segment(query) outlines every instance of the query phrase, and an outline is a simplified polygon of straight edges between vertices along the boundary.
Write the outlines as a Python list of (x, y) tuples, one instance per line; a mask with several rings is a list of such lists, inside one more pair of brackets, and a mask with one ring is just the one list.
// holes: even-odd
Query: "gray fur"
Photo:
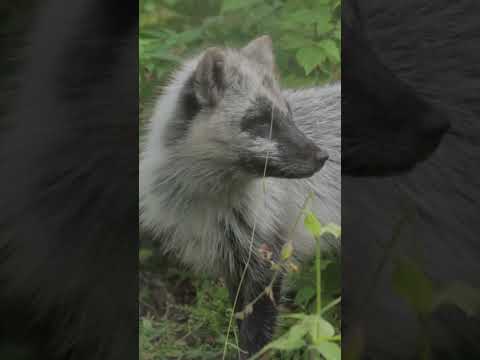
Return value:
[[(163, 249), (172, 253), (197, 271), (207, 271), (216, 275), (223, 275), (225, 263), (236, 264), (233, 258), (239, 254), (231, 254), (229, 246), (225, 244), (225, 224), (233, 230), (244, 248), (248, 248), (255, 218), (256, 222), (254, 250), (273, 237), (284, 240), (310, 190), (315, 193), (312, 208), (322, 222), (340, 222), (340, 83), (320, 88), (280, 92), (276, 81), (270, 89), (261, 84), (264, 77), (272, 78), (273, 74), (264, 66), (238, 56), (238, 51), (228, 49), (224, 53), (223, 66), (227, 67), (226, 78), (231, 77), (230, 86), (234, 89), (225, 89), (225, 100), (213, 111), (201, 112), (194, 121), (186, 138), (174, 145), (166, 146), (164, 141), (165, 131), (170, 122), (184, 121), (173, 116), (178, 113), (176, 100), (184, 84), (202, 62), (202, 55), (186, 63), (176, 74), (158, 101), (152, 118), (140, 165), (140, 219), (142, 226), (160, 238)], [(246, 150), (260, 152), (270, 151), (271, 158), (275, 157), (278, 145), (265, 139), (249, 139), (239, 132), (237, 124), (247, 106), (245, 100), (234, 92), (240, 93), (250, 100), (259, 92), (281, 108), (285, 107), (284, 98), (290, 103), (296, 124), (306, 135), (328, 151), (330, 158), (320, 171), (309, 179), (295, 179), (265, 178), (265, 188), (260, 177), (253, 177), (232, 165), (238, 154)], [(292, 235), (297, 255), (309, 254), (313, 243), (311, 237), (300, 224)], [(248, 226), (239, 223), (236, 214), (240, 214)]]

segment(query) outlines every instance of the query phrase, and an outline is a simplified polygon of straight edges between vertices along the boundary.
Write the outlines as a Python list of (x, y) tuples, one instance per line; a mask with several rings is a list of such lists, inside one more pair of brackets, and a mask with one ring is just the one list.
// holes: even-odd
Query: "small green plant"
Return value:
[[(325, 236), (332, 236), (339, 239), (341, 231), (337, 225), (333, 224), (322, 225), (315, 215), (310, 211), (304, 211), (304, 223), (306, 227), (315, 239), (316, 243), (315, 270), (315, 312), (311, 314), (302, 312), (283, 315), (283, 319), (293, 319), (295, 321), (286, 332), (263, 348), (260, 352), (251, 358), (251, 360), (257, 359), (269, 351), (273, 352), (277, 351), (289, 353), (299, 350), (310, 355), (316, 355), (328, 360), (339, 360), (341, 357), (341, 350), (339, 344), (341, 336), (329, 320), (325, 319), (325, 314), (335, 308), (340, 304), (341, 297), (339, 297), (331, 301), (323, 307), (322, 296), (322, 258), (321, 245), (322, 241)], [(282, 253), (282, 260), (287, 262), (293, 253), (293, 248), (290, 242), (284, 246)]]

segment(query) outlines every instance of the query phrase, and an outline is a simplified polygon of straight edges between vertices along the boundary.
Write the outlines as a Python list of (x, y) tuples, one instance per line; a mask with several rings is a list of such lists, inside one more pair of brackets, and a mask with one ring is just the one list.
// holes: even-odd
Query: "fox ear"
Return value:
[(200, 103), (207, 106), (213, 106), (217, 104), (223, 95), (225, 88), (225, 63), (224, 52), (219, 48), (215, 48), (213, 47), (206, 50), (195, 71), (194, 78), (194, 87), (195, 93)]
[(255, 39), (248, 44), (241, 50), (243, 54), (252, 60), (265, 66), (270, 70), (273, 71), (275, 66), (273, 48), (271, 36), (265, 35)]

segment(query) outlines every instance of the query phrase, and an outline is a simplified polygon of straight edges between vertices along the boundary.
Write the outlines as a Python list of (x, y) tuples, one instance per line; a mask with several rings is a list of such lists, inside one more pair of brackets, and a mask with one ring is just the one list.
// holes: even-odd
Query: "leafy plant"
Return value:
[[(284, 318), (297, 320), (285, 333), (266, 346), (257, 354), (250, 359), (254, 360), (259, 358), (268, 351), (284, 351), (289, 352), (300, 350), (309, 354), (315, 354), (327, 360), (341, 360), (341, 350), (338, 343), (341, 339), (335, 328), (324, 316), (326, 312), (336, 307), (340, 304), (340, 298), (336, 298), (325, 306), (322, 305), (322, 259), (321, 248), (322, 238), (326, 236), (340, 237), (341, 231), (337, 225), (333, 224), (322, 225), (316, 217), (311, 211), (306, 211), (304, 221), (305, 226), (316, 240), (316, 248), (315, 267), (316, 279), (315, 283), (316, 287), (315, 292), (316, 305), (314, 314), (300, 313), (296, 313), (284, 315)], [(293, 249), (287, 243), (282, 254), (285, 261), (291, 256)]]

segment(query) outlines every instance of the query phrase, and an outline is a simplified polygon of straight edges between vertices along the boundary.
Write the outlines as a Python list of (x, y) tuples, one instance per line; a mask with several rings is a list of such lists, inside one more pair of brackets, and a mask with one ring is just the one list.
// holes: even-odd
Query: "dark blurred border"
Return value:
[(71, 2), (57, 0), (43, 1), (2, 1), (0, 8), (0, 175), (0, 359), (74, 359), (134, 359), (138, 357), (138, 278), (137, 274), (138, 250), (138, 8), (137, 2), (83, 0)]
[[(480, 24), (480, 3), (476, 1), (418, 0), (394, 1), (377, 0), (365, 1), (343, 0), (343, 24), (355, 24), (363, 30), (374, 51), (375, 56), (402, 81), (430, 104), (441, 105), (452, 125), (434, 152), (411, 169), (394, 175), (355, 177), (342, 175), (342, 243), (343, 281), (342, 314), (343, 329), (342, 356), (346, 359), (480, 359), (480, 186), (478, 171), (480, 160)], [(374, 136), (379, 133), (358, 108), (354, 100), (342, 104), (342, 124), (355, 122), (356, 129), (364, 129)], [(351, 69), (345, 68), (357, 61), (353, 54), (355, 45), (350, 38), (343, 38), (342, 75)], [(354, 99), (390, 93), (391, 88), (371, 84), (367, 94), (363, 91), (357, 92)], [(408, 121), (411, 109), (399, 106), (400, 98), (388, 107), (395, 110), (397, 122)], [(353, 149), (344, 148), (349, 140), (346, 133), (342, 138), (342, 154)], [(369, 150), (384, 157), (389, 156), (382, 147)], [(381, 107), (373, 107), (370, 114), (383, 114)], [(348, 85), (344, 76), (342, 90)]]

